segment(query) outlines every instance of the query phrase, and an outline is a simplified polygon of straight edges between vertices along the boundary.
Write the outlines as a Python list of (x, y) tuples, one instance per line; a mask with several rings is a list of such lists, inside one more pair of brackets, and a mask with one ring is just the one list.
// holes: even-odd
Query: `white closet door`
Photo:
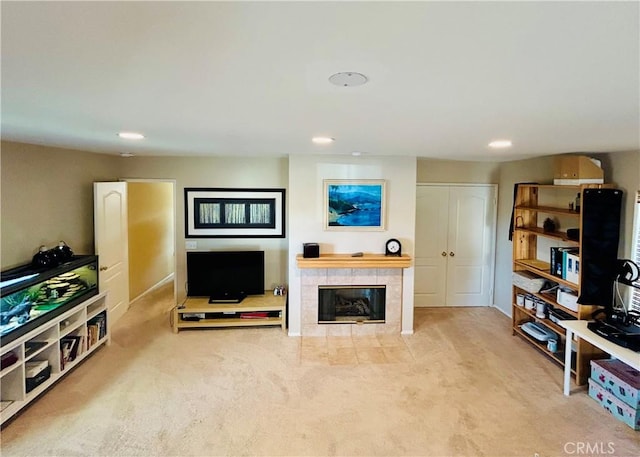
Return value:
[(496, 190), (494, 186), (427, 186), (417, 187), (414, 304), (419, 307), (436, 306), (488, 306), (492, 304), (496, 203)]
[(446, 269), (448, 253), (447, 249), (449, 198), (449, 188), (436, 186), (418, 186), (416, 200), (416, 226), (414, 302), (414, 306), (420, 307), (439, 306), (445, 306), (446, 287)]
[(493, 187), (484, 187), (466, 186), (450, 188), (448, 235), (447, 290), (446, 302), (447, 306), (490, 306), (492, 299), (493, 273), (492, 269), (493, 251), (493, 242), (495, 231), (495, 193)]

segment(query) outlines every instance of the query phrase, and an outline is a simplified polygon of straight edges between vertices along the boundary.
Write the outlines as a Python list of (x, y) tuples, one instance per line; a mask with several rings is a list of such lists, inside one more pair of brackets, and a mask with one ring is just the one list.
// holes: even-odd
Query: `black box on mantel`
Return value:
[(319, 244), (317, 243), (303, 243), (303, 257), (306, 258), (318, 258), (319, 256)]

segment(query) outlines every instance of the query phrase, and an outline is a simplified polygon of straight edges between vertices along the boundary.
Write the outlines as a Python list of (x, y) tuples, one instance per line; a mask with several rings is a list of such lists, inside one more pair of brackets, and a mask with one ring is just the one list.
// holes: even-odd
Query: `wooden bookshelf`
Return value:
[[(518, 186), (514, 207), (513, 262), (513, 272), (526, 271), (538, 277), (551, 281), (572, 290), (579, 296), (581, 285), (566, 280), (552, 274), (548, 257), (539, 258), (538, 245), (545, 239), (560, 243), (564, 247), (579, 247), (579, 262), (582, 267), (582, 240), (570, 240), (564, 230), (545, 231), (542, 222), (548, 215), (564, 218), (564, 223), (579, 227), (579, 233), (582, 233), (582, 221), (585, 211), (591, 211), (583, 206), (580, 211), (564, 206), (564, 202), (570, 201), (579, 193), (584, 204), (583, 191), (587, 188), (611, 188), (615, 186), (604, 184), (592, 184), (580, 186), (567, 186), (524, 184)], [(567, 309), (558, 304), (553, 295), (528, 291), (514, 284), (512, 296), (512, 333), (527, 341), (539, 351), (559, 365), (564, 366), (564, 354), (559, 352), (553, 353), (547, 350), (546, 346), (523, 331), (520, 326), (526, 322), (536, 322), (543, 325), (558, 335), (558, 349), (563, 348), (566, 334), (564, 329), (546, 317), (542, 318), (537, 316), (535, 310), (528, 310), (517, 304), (517, 295), (529, 294), (551, 306), (562, 309), (577, 319), (588, 319), (596, 307), (579, 305), (577, 312)], [(577, 340), (575, 344), (575, 352), (572, 357), (571, 371), (575, 378), (577, 386), (585, 384), (589, 376), (589, 361), (594, 358), (602, 357), (602, 353), (584, 340)]]

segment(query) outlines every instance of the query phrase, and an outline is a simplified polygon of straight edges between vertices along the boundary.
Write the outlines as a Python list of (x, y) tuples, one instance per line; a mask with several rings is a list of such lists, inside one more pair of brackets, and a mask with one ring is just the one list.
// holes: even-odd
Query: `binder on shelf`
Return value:
[(562, 277), (562, 254), (561, 249), (563, 248), (557, 247), (550, 247), (550, 273), (555, 276)]
[[(578, 248), (566, 247), (550, 247), (550, 273), (553, 275), (561, 278), (567, 280), (567, 267), (569, 266), (568, 255), (572, 254), (571, 271), (573, 275), (576, 268), (576, 262), (578, 252)], [(571, 282), (578, 282), (576, 277), (576, 280)]]
[(563, 279), (573, 283), (578, 284), (579, 280), (579, 274), (580, 262), (577, 248), (574, 252), (570, 251), (566, 251), (563, 253), (564, 257), (563, 275)]

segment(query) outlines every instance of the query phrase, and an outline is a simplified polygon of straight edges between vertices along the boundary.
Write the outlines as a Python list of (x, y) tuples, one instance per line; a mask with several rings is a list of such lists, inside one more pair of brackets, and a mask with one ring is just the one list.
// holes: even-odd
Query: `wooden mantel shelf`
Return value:
[(393, 256), (386, 256), (383, 254), (365, 254), (360, 257), (354, 257), (350, 254), (323, 254), (316, 258), (304, 258), (302, 254), (298, 254), (296, 258), (298, 268), (407, 268), (411, 266), (411, 257), (407, 255), (402, 255), (401, 257)]

